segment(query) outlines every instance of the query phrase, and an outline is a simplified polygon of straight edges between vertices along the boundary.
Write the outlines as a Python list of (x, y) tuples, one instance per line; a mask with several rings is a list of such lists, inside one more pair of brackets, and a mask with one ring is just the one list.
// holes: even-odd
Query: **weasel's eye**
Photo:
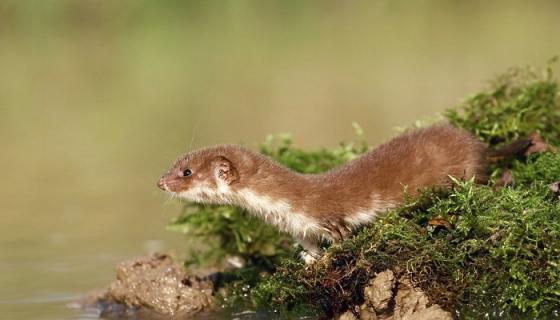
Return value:
[(185, 169), (183, 172), (183, 176), (186, 177), (187, 177), (192, 175), (192, 171), (189, 169)]

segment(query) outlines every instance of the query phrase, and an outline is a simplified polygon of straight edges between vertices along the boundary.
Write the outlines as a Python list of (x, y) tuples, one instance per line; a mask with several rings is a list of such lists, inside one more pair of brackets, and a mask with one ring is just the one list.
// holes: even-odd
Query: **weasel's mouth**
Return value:
[(177, 198), (182, 197), (182, 192), (178, 192), (177, 190), (174, 190), (171, 188), (166, 184), (164, 184), (163, 186), (162, 184), (162, 189), (165, 193), (169, 194), (172, 198)]
[(159, 188), (166, 192), (170, 193), (174, 193), (174, 192), (170, 190), (167, 184), (168, 183), (162, 182), (161, 181), (158, 185)]
[(212, 200), (209, 194), (200, 190), (192, 189), (174, 193), (174, 196), (191, 202), (200, 203), (207, 203), (211, 201)]

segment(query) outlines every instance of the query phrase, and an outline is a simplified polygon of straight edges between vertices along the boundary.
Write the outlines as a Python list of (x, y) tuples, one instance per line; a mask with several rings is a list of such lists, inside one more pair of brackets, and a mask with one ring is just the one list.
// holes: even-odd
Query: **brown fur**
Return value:
[[(358, 212), (372, 210), (372, 201), (379, 203), (380, 211), (401, 204), (404, 199), (404, 189), (412, 198), (422, 189), (437, 187), (446, 187), (450, 185), (450, 176), (460, 179), (474, 179), (478, 182), (486, 182), (486, 161), (487, 149), (484, 144), (465, 131), (446, 125), (438, 125), (404, 133), (372, 150), (361, 157), (323, 174), (307, 175), (296, 173), (265, 156), (236, 145), (224, 145), (198, 150), (181, 157), (159, 183), (160, 187), (172, 192), (179, 193), (189, 189), (193, 183), (205, 182), (211, 188), (217, 188), (221, 180), (216, 178), (216, 172), (227, 175), (227, 179), (222, 179), (234, 193), (242, 189), (251, 189), (255, 194), (264, 195), (273, 200), (286, 200), (292, 209), (320, 222), (321, 226), (330, 233), (332, 239), (343, 238), (349, 229), (345, 220)], [(193, 173), (191, 177), (182, 177), (181, 172), (187, 168), (191, 169)], [(225, 172), (219, 171), (225, 168)]]
[(382, 201), (400, 203), (403, 199), (405, 186), (409, 195), (414, 196), (419, 190), (430, 187), (449, 185), (449, 175), (462, 180), (474, 177), (479, 182), (486, 181), (486, 146), (464, 131), (448, 126), (434, 126), (429, 128), (415, 130), (401, 135), (374, 149), (363, 156), (340, 167), (322, 174), (314, 175), (305, 175), (296, 173), (284, 167), (267, 157), (236, 145), (224, 145), (195, 151), (179, 159), (170, 171), (162, 179), (167, 181), (169, 189), (178, 192), (188, 189), (193, 180), (188, 178), (176, 178), (177, 174), (188, 167), (193, 171), (193, 177), (205, 181), (210, 185), (216, 187), (216, 182), (213, 178), (212, 169), (222, 158), (224, 162), (229, 161), (238, 173), (238, 179), (231, 184), (233, 190), (248, 187), (260, 194), (265, 194), (274, 199), (290, 199), (297, 209), (316, 217), (338, 218), (346, 213), (353, 212), (359, 209), (367, 209), (372, 193), (377, 194)]

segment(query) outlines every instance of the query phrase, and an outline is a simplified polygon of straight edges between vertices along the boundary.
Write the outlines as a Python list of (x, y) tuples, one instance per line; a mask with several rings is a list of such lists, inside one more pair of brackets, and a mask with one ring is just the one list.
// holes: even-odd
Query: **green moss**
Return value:
[[(234, 301), (277, 308), (300, 308), (332, 315), (362, 301), (363, 286), (377, 272), (390, 268), (400, 275), (406, 275), (436, 301), (449, 309), (454, 309), (464, 318), (498, 318), (504, 314), (511, 318), (537, 317), (545, 318), (560, 310), (560, 203), (547, 187), (549, 183), (560, 180), (560, 157), (558, 153), (547, 152), (525, 158), (507, 159), (499, 165), (510, 168), (516, 187), (496, 189), (493, 183), (478, 186), (470, 182), (456, 181), (453, 189), (446, 192), (429, 192), (388, 213), (344, 242), (329, 247), (326, 251), (327, 258), (308, 268), (296, 258), (296, 251), (291, 239), (239, 210), (226, 207), (193, 206), (174, 221), (171, 227), (188, 235), (213, 239), (197, 263), (210, 260), (216, 262), (230, 255), (240, 256), (247, 261), (246, 267), (231, 272), (232, 278), (224, 285)], [(470, 98), (458, 108), (447, 112), (446, 116), (452, 124), (465, 128), (494, 147), (534, 132), (539, 132), (549, 144), (557, 145), (560, 141), (560, 109), (558, 87), (549, 69), (540, 77), (533, 71), (524, 69), (509, 72), (496, 80), (492, 87)], [(306, 151), (293, 147), (288, 137), (277, 139), (269, 138), (260, 150), (296, 171), (308, 173), (322, 172), (356, 157), (368, 150), (365, 143), (344, 145), (331, 150)]]
[(558, 84), (553, 77), (552, 70), (550, 66), (544, 72), (539, 73), (530, 68), (519, 68), (513, 69), (495, 79), (489, 88), (472, 96), (457, 108), (448, 110), (445, 115), (451, 124), (468, 130), (493, 146), (509, 142), (532, 133), (540, 133), (548, 142), (556, 145), (560, 144), (560, 112), (558, 94)]
[[(502, 312), (530, 311), (535, 315), (549, 314), (560, 307), (560, 202), (554, 201), (545, 184), (536, 182), (527, 187), (494, 189), (488, 186), (475, 185), (470, 182), (458, 182), (448, 195), (430, 193), (387, 214), (370, 227), (364, 229), (352, 238), (327, 250), (328, 262), (307, 267), (293, 261), (285, 262), (273, 276), (268, 278), (252, 292), (258, 303), (288, 305), (311, 300), (320, 304), (328, 314), (340, 312), (350, 305), (362, 302), (363, 287), (371, 276), (388, 268), (408, 276), (440, 304), (464, 312), (468, 310), (472, 316), (480, 317), (490, 310), (498, 314)], [(451, 225), (449, 229), (430, 225), (431, 219), (443, 219)]]
[(557, 181), (560, 181), (560, 153), (547, 152), (547, 153), (540, 155), (533, 155), (526, 162), (518, 161), (513, 162), (512, 167), (513, 175), (516, 183), (529, 184), (535, 181), (539, 182), (550, 183)]

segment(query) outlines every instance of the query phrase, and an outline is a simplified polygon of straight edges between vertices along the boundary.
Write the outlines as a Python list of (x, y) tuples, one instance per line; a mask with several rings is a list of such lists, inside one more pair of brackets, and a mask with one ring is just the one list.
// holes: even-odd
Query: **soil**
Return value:
[(451, 313), (444, 311), (438, 304), (431, 304), (425, 293), (413, 287), (406, 277), (402, 277), (397, 281), (394, 274), (391, 270), (386, 270), (376, 275), (364, 289), (365, 303), (350, 310), (339, 316), (338, 320), (447, 320), (453, 320)]
[[(151, 256), (138, 258), (120, 263), (116, 269), (116, 279), (106, 290), (93, 292), (82, 301), (83, 308), (97, 308), (100, 312), (100, 317), (107, 319), (121, 319), (125, 318), (142, 319), (187, 319), (202, 313), (210, 313), (214, 308), (213, 283), (209, 280), (187, 274), (182, 266), (174, 261), (169, 255), (155, 254)], [(449, 320), (453, 319), (450, 313), (443, 310), (438, 304), (431, 304), (426, 294), (412, 286), (406, 277), (396, 278), (392, 270), (386, 270), (373, 277), (364, 289), (365, 302), (340, 315), (337, 319), (352, 320)]]
[(187, 275), (181, 265), (173, 261), (169, 255), (155, 254), (148, 257), (142, 257), (120, 263), (116, 269), (116, 280), (110, 284), (106, 291), (93, 293), (84, 300), (82, 305), (86, 308), (96, 307), (101, 310), (101, 317), (110, 319), (119, 318), (160, 319), (180, 319), (189, 318), (196, 314), (212, 310), (213, 306), (213, 285), (211, 281)]

